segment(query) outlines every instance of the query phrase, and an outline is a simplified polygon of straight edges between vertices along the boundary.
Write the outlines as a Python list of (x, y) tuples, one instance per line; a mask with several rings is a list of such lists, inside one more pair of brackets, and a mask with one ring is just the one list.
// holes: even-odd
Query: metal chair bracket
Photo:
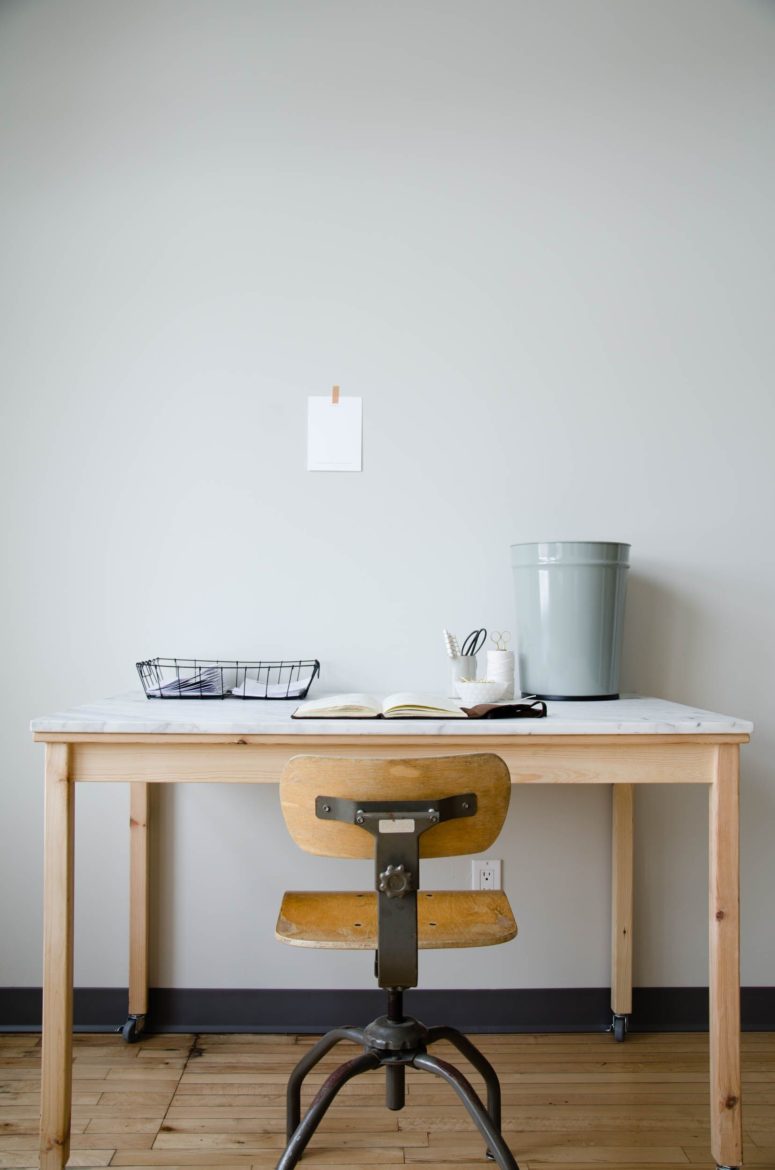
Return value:
[(368, 802), (324, 796), (316, 796), (315, 808), (317, 819), (339, 821), (363, 828), (375, 838), (375, 885), (378, 909), (377, 977), (380, 987), (395, 989), (416, 986), (418, 977), (417, 891), (420, 887), (419, 874), (419, 839), (424, 832), (445, 821), (475, 816), (477, 809), (477, 797), (474, 792), (423, 801), (407, 800)]
[[(383, 832), (412, 833), (418, 836), (435, 825), (448, 820), (474, 816), (477, 811), (477, 798), (475, 793), (470, 793), (423, 801), (391, 801), (365, 802), (334, 797), (318, 796), (315, 805), (317, 818), (355, 824), (376, 836)], [(390, 828), (382, 827), (381, 822), (392, 822), (397, 826), (410, 821), (416, 822), (412, 827)]]

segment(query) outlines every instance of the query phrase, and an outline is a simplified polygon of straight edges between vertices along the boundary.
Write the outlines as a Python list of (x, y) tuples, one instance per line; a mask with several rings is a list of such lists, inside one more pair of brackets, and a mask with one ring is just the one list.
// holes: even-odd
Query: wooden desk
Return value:
[(502, 755), (516, 784), (604, 784), (613, 786), (612, 1011), (621, 1016), (631, 1011), (633, 790), (635, 784), (705, 784), (709, 789), (710, 1087), (712, 1154), (718, 1166), (737, 1167), (742, 1163), (739, 976), (739, 745), (748, 741), (751, 723), (653, 699), (635, 698), (609, 702), (550, 704), (547, 720), (487, 722), (431, 721), (289, 721), (293, 703), (152, 701), (135, 694), (32, 721), (35, 740), (46, 744), (45, 781), (44, 960), (41, 1123), (41, 1170), (63, 1170), (69, 1154), (72, 1062), (74, 787), (77, 782), (131, 783), (130, 1013), (144, 1016), (147, 996), (148, 784), (189, 782), (276, 783), (287, 759), (300, 752), (353, 756), (442, 755), (486, 750)]

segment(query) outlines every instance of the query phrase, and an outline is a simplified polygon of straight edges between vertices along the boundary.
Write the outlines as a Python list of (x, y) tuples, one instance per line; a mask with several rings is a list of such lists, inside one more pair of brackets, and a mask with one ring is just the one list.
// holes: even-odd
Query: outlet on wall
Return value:
[(472, 864), (472, 889), (495, 890), (502, 890), (502, 859), (473, 859)]

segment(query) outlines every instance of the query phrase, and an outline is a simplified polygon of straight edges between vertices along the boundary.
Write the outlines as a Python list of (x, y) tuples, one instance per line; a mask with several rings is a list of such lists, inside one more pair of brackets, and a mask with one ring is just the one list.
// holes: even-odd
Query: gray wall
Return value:
[[(434, 688), (446, 682), (440, 627), (514, 626), (508, 544), (547, 537), (630, 540), (633, 548), (623, 685), (756, 720), (756, 740), (743, 751), (743, 982), (775, 984), (773, 812), (773, 397), (775, 8), (751, 1), (407, 2), (5, 1), (0, 8), (2, 523), (2, 778), (0, 782), (0, 985), (40, 983), (42, 754), (26, 732), (30, 716), (136, 686), (135, 659), (156, 654), (320, 656), (326, 688)], [(283, 886), (359, 885), (359, 865), (308, 859), (286, 841), (273, 788), (165, 791), (158, 810), (155, 983), (185, 986), (369, 985), (370, 957), (297, 952), (274, 943), (273, 922)], [(497, 847), (522, 934), (495, 952), (430, 954), (422, 959), (425, 985), (582, 986), (608, 982), (609, 794), (603, 790), (519, 790)], [(706, 797), (700, 789), (638, 793), (636, 979), (641, 985), (700, 984), (706, 980)], [(90, 986), (126, 982), (126, 792), (99, 786), (78, 790), (77, 981)], [(305, 401), (334, 383), (364, 399), (364, 474), (305, 472)], [(429, 883), (467, 884), (467, 861), (429, 865)]]

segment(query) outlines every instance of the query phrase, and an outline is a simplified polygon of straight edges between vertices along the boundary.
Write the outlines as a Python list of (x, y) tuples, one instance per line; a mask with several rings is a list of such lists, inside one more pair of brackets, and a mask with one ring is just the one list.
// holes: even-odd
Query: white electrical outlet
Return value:
[(483, 890), (502, 890), (502, 859), (488, 859), (484, 860), (474, 859), (472, 863), (472, 888)]

